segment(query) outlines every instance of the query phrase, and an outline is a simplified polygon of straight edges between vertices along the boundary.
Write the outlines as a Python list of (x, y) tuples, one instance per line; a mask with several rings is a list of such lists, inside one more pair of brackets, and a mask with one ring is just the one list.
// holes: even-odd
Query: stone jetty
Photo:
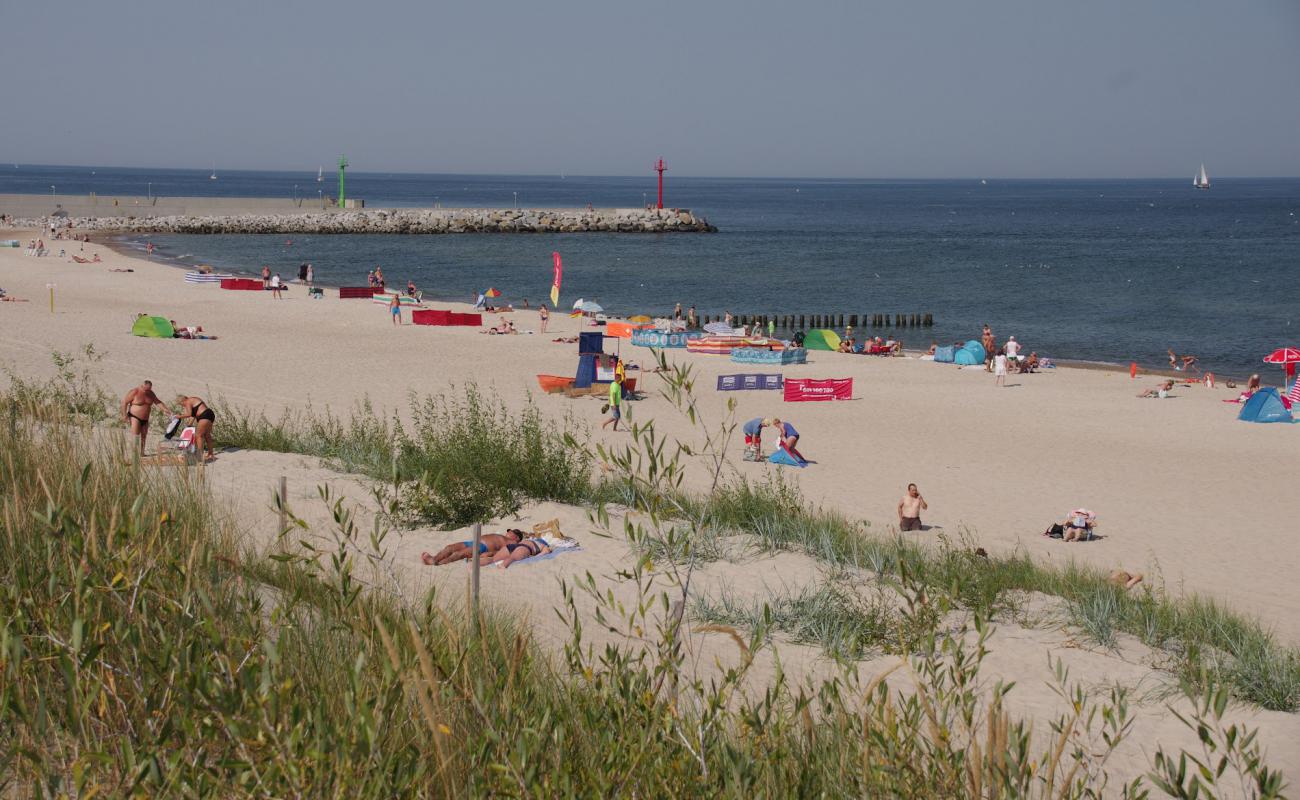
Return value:
[(406, 234), (607, 232), (628, 233), (712, 233), (718, 229), (685, 209), (636, 209), (348, 209), (278, 213), (245, 213), (222, 215), (132, 215), (128, 209), (111, 216), (82, 216), (73, 214), (13, 220), (10, 226), (42, 228), (55, 221), (62, 227), (71, 221), (74, 231), (105, 231), (129, 233), (222, 234)]

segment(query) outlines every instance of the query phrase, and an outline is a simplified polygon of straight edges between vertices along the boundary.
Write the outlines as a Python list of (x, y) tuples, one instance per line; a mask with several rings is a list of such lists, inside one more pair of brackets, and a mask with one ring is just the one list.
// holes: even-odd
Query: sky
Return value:
[(992, 177), (1015, 178), (1184, 177), (1204, 162), (1215, 176), (1300, 176), (1300, 4), (1294, 0), (1202, 1), (919, 0), (618, 2), (412, 2), (315, 0), (62, 2), (0, 1), (0, 72), (6, 86), (0, 160), (32, 164), (310, 170), (345, 153), (355, 170), (370, 172), (626, 175), (647, 173), (658, 156), (679, 176), (894, 178)]

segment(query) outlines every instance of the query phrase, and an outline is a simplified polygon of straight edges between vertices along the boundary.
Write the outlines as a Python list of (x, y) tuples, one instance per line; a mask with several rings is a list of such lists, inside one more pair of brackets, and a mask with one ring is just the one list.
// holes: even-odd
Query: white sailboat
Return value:
[(217, 180), (218, 178), (217, 174), (215, 170), (215, 162), (213, 162), (212, 171), (209, 177), (210, 180)]
[(1204, 164), (1201, 164), (1199, 173), (1194, 176), (1193, 181), (1193, 187), (1200, 189), (1208, 189), (1210, 186), (1210, 182), (1207, 175)]
[(318, 171), (317, 182), (323, 182), (323, 167), (318, 167)]

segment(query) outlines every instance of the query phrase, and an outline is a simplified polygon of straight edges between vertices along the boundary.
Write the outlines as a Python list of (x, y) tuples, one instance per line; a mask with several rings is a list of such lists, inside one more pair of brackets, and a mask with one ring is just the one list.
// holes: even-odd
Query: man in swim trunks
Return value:
[(901, 531), (922, 530), (922, 525), (919, 514), (923, 510), (928, 510), (928, 505), (919, 492), (917, 485), (913, 483), (907, 486), (907, 492), (898, 505), (899, 527)]
[[(447, 545), (434, 556), (426, 552), (421, 552), (421, 561), (426, 565), (443, 565), (462, 560), (467, 560), (473, 556), (473, 541), (469, 540)], [(520, 529), (508, 529), (505, 534), (487, 534), (480, 537), (479, 556), (490, 557), (509, 545), (517, 544), (523, 540), (525, 535)]]
[(756, 455), (761, 453), (761, 442), (762, 428), (773, 425), (773, 420), (766, 418), (754, 418), (745, 423), (742, 427), (745, 445), (747, 449)]
[(122, 403), (123, 420), (129, 425), (132, 436), (138, 436), (140, 455), (144, 454), (152, 407), (157, 404), (166, 413), (171, 414), (170, 408), (153, 392), (151, 381), (145, 380), (141, 385), (130, 390), (125, 396)]

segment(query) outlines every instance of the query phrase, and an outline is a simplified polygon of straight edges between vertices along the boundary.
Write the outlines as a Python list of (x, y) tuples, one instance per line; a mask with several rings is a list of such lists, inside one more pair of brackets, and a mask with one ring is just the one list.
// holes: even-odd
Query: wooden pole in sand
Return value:
[(480, 603), (480, 560), (479, 556), (482, 534), (482, 523), (475, 523), (473, 528), (472, 547), (471, 582), (471, 605), (476, 632), (478, 628)]
[(279, 523), (279, 529), (278, 534), (283, 535), (287, 529), (287, 477), (282, 475), (279, 479), (278, 493)]

